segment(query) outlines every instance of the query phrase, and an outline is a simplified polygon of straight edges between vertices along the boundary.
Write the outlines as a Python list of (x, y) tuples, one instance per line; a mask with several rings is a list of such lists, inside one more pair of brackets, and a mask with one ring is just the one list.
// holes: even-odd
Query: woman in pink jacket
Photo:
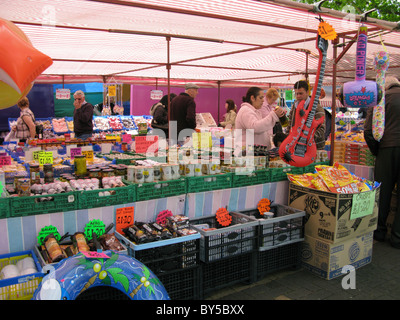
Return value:
[(266, 146), (269, 150), (271, 147), (271, 141), (270, 130), (272, 130), (276, 122), (279, 122), (279, 117), (284, 116), (284, 110), (280, 107), (278, 107), (264, 117), (262, 115), (258, 110), (262, 107), (264, 100), (263, 90), (257, 86), (249, 88), (245, 97), (243, 97), (243, 103), (237, 115), (235, 123), (235, 153), (237, 154), (238, 148), (242, 150), (246, 148), (246, 145), (261, 145)]

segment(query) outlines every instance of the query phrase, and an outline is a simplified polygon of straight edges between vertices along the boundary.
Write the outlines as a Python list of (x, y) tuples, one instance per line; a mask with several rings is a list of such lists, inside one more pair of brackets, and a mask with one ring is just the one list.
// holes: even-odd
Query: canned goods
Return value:
[(129, 166), (127, 166), (127, 180), (133, 182), (134, 182), (135, 178), (135, 166), (131, 165)]
[(153, 166), (154, 176), (154, 181), (158, 181), (161, 180), (161, 169), (160, 165), (155, 165)]
[(179, 164), (171, 164), (171, 175), (172, 179), (179, 179), (180, 177), (179, 168)]
[(171, 180), (172, 178), (172, 174), (171, 165), (165, 164), (164, 163), (161, 167), (161, 172), (162, 180), (164, 181)]
[(193, 177), (194, 175), (194, 165), (193, 163), (189, 163), (184, 165), (184, 175), (188, 177)]
[(53, 165), (51, 164), (45, 164), (43, 165), (44, 177), (44, 182), (46, 183), (50, 183), (54, 182), (54, 172)]
[(153, 167), (145, 167), (143, 171), (144, 181), (144, 182), (148, 183), (150, 182), (154, 182), (154, 171)]
[(40, 184), (40, 169), (39, 165), (33, 164), (31, 165), (30, 166), (30, 174), (31, 184)]
[(20, 178), (22, 179), (18, 179), (18, 186), (17, 193), (18, 191), (18, 196), (30, 196), (31, 191), (30, 193), (31, 182), (29, 178)]
[(144, 168), (146, 167), (142, 166), (136, 166), (135, 169), (135, 181), (133, 182), (138, 183), (144, 183)]
[(90, 178), (94, 178), (101, 179), (102, 175), (101, 174), (101, 170), (99, 169), (93, 169), (89, 170), (89, 176)]

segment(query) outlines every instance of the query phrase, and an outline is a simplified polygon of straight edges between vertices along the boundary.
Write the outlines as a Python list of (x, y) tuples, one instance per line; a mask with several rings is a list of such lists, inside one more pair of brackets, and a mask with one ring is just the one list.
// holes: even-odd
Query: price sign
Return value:
[(219, 208), (216, 213), (216, 218), (219, 223), (220, 224), (225, 227), (230, 225), (232, 221), (232, 216), (231, 216), (226, 208)]
[(370, 191), (353, 194), (351, 211), (350, 216), (350, 220), (363, 217), (372, 214), (374, 209), (375, 201), (376, 190), (372, 190), (374, 191)]
[(71, 148), (70, 151), (70, 155), (71, 159), (75, 159), (73, 158), (77, 155), (81, 155), (82, 153), (82, 151), (80, 147), (76, 147), (78, 148)]
[(65, 89), (66, 88), (62, 89), (56, 89), (56, 99), (58, 99), (69, 100), (70, 98), (70, 89)]
[(112, 85), (108, 86), (108, 95), (111, 97), (115, 97), (116, 95), (116, 87), (115, 85)]
[(151, 94), (150, 98), (153, 100), (160, 100), (163, 96), (163, 91), (161, 90), (151, 90)]
[(144, 154), (148, 152), (156, 153), (158, 150), (158, 136), (136, 136), (135, 139), (135, 152)]
[(98, 219), (93, 219), (95, 220), (91, 220), (88, 224), (86, 224), (84, 233), (87, 239), (90, 240), (94, 237), (92, 235), (94, 231), (98, 237), (99, 237), (105, 233), (105, 226), (104, 222)]
[(49, 164), (53, 164), (53, 152), (49, 151), (43, 151), (39, 154), (39, 158), (38, 160), (40, 165)]
[(169, 210), (164, 210), (160, 212), (159, 213), (157, 216), (156, 221), (159, 225), (163, 225), (166, 224), (167, 220), (166, 221), (167, 217), (168, 217), (173, 215), (171, 211)]
[(33, 154), (33, 160), (38, 161), (39, 161), (39, 157), (43, 154), (44, 151), (34, 151)]
[(120, 208), (116, 209), (116, 230), (118, 233), (122, 233), (122, 229), (128, 227), (133, 224), (134, 220), (134, 207), (132, 206), (133, 207), (128, 207)]
[(266, 212), (268, 212), (270, 211), (270, 207), (271, 203), (269, 199), (265, 198), (264, 198), (259, 201), (257, 208), (258, 209), (260, 214), (262, 215)]
[(109, 259), (110, 257), (103, 252), (89, 251), (83, 251), (81, 252), (86, 258), (91, 259)]
[(0, 167), (7, 165), (11, 165), (11, 156), (1, 156), (0, 159)]
[(94, 157), (94, 153), (93, 150), (90, 150), (86, 151), (82, 151), (82, 155), (84, 155), (85, 156), (87, 161), (93, 161)]
[(130, 143), (132, 140), (132, 136), (129, 134), (124, 134), (122, 137), (122, 141), (128, 143)]
[(211, 132), (201, 132), (200, 135), (200, 148), (203, 150), (208, 150), (211, 148), (212, 144), (212, 139)]
[(324, 21), (321, 21), (319, 24), (318, 28), (318, 32), (321, 37), (326, 40), (334, 40), (337, 36), (336, 32), (332, 26), (328, 23)]
[(38, 238), (37, 236), (39, 246), (44, 244), (44, 240), (48, 235), (53, 234), (56, 240), (58, 241), (62, 238), (61, 237), (56, 227), (55, 227), (51, 225), (50, 226), (46, 226), (42, 228), (38, 234)]

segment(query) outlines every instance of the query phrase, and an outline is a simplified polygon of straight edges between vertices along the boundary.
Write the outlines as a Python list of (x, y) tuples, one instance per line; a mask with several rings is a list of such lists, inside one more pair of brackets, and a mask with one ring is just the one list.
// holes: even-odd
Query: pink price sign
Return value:
[(101, 259), (101, 258), (105, 259), (109, 259), (110, 257), (103, 252), (89, 251), (83, 251), (81, 252), (86, 258), (91, 259)]
[(159, 143), (158, 138), (158, 136), (136, 136), (135, 139), (135, 151), (138, 153), (144, 154), (149, 152), (150, 153), (156, 153), (158, 150)]
[(80, 146), (79, 148), (72, 148), (70, 149), (70, 153), (71, 159), (74, 159), (75, 156), (83, 154), (82, 153)]
[(7, 165), (11, 165), (11, 156), (1, 156), (0, 159), (0, 167)]

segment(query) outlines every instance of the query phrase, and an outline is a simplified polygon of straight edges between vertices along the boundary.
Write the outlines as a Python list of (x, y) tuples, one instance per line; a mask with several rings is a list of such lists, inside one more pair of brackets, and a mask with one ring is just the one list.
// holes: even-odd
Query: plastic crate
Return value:
[(93, 190), (77, 191), (78, 203), (78, 209), (88, 209), (93, 208), (110, 206), (122, 204), (131, 203), (136, 201), (136, 185), (125, 182), (125, 186), (121, 187), (103, 189)]
[(128, 254), (141, 262), (151, 269), (157, 276), (165, 272), (183, 269), (199, 265), (199, 257), (200, 247), (199, 243), (200, 235), (199, 233), (193, 235), (178, 237), (170, 239), (156, 241), (139, 245), (133, 243), (128, 239), (116, 231), (115, 233), (120, 242), (126, 245), (128, 249)]
[(2, 198), (0, 194), (0, 219), (6, 218), (10, 217), (10, 198), (8, 193), (7, 190), (6, 191), (4, 187), (3, 196)]
[(262, 169), (260, 170), (256, 170), (252, 172), (249, 174), (237, 174), (233, 173), (233, 182), (232, 187), (240, 187), (259, 184), (262, 184), (270, 182), (270, 173), (271, 172), (266, 169)]
[(187, 181), (187, 193), (191, 193), (223, 189), (232, 188), (232, 180), (233, 178), (231, 173), (224, 173), (222, 174), (218, 174), (201, 176), (191, 177), (186, 177)]
[(203, 299), (202, 291), (201, 276), (202, 271), (200, 266), (190, 268), (177, 271), (167, 272), (163, 274), (157, 276), (163, 285), (167, 292), (171, 300), (199, 300)]
[[(50, 195), (46, 196), (39, 195), (35, 196), (17, 197), (10, 197), (10, 217), (16, 217), (33, 215), (60, 212), (73, 211), (78, 209), (78, 194), (74, 191), (70, 192)], [(41, 200), (46, 197), (51, 200), (41, 201)]]
[(207, 224), (211, 228), (217, 228), (217, 222), (215, 215), (190, 220), (190, 223), (194, 229), (200, 232), (201, 236), (200, 243), (200, 260), (204, 262), (210, 262), (246, 253), (251, 252), (257, 249), (257, 227), (259, 223), (254, 218), (243, 215), (239, 213), (232, 212), (228, 213), (232, 216), (232, 221), (231, 226), (220, 228), (215, 230), (205, 231), (201, 228), (196, 226)]
[(255, 253), (249, 253), (247, 254), (241, 255), (218, 261), (206, 263), (202, 263), (202, 282), (203, 286), (202, 289), (204, 297), (206, 297), (212, 294), (217, 290), (239, 283), (245, 283), (247, 284), (252, 283), (256, 280), (255, 273)]
[(243, 211), (239, 211), (239, 213), (256, 218), (259, 222), (259, 245), (258, 247), (259, 251), (268, 250), (272, 248), (294, 242), (304, 241), (305, 212), (288, 206), (277, 204), (272, 204), (270, 212), (274, 212), (274, 218), (258, 218), (259, 214), (258, 209), (252, 209)]
[(0, 280), (0, 300), (27, 300), (32, 298), (34, 293), (42, 279), (44, 275), (41, 271), (42, 269), (33, 251), (30, 250), (8, 254), (0, 255), (0, 270), (7, 265), (12, 264), (16, 265), (18, 261), (23, 259), (27, 257), (32, 257), (35, 263), (38, 272), (21, 276)]
[(304, 167), (296, 167), (290, 166), (288, 167), (274, 168), (270, 168), (268, 169), (270, 173), (270, 182), (283, 181), (287, 180), (287, 173), (296, 174), (303, 174), (304, 169), (302, 168)]
[(301, 253), (303, 242), (296, 242), (274, 248), (270, 250), (262, 251), (257, 252), (256, 266), (255, 264), (256, 280), (258, 281), (266, 275), (270, 273), (285, 269), (292, 268), (296, 269), (301, 267), (302, 262)]
[(169, 197), (178, 195), (185, 194), (187, 189), (187, 185), (186, 178), (180, 178), (180, 179), (164, 181), (145, 183), (137, 184), (133, 184), (137, 186), (136, 193), (136, 197), (137, 201), (143, 201), (160, 198)]

